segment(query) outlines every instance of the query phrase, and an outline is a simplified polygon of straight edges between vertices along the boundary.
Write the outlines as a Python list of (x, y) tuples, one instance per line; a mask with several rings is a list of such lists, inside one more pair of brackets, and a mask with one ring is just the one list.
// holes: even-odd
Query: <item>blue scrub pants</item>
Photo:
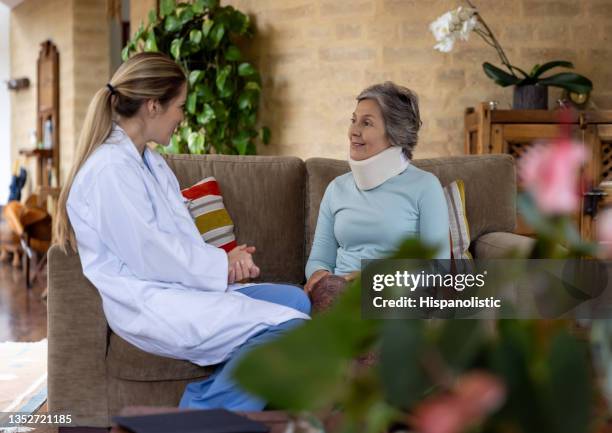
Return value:
[[(239, 360), (248, 352), (255, 347), (275, 339), (304, 322), (302, 319), (293, 319), (275, 326), (270, 327), (249, 338), (246, 342), (234, 351), (230, 359), (219, 365), (213, 374), (203, 381), (191, 383), (187, 385), (179, 405), (180, 408), (192, 408), (205, 409), (222, 408), (237, 411), (262, 411), (267, 402), (244, 391), (235, 383), (231, 377), (232, 372)], [(300, 311), (306, 314), (310, 314), (311, 305), (307, 294), (300, 288), (296, 286), (279, 284), (262, 284), (243, 288), (238, 291), (250, 297), (286, 306)]]

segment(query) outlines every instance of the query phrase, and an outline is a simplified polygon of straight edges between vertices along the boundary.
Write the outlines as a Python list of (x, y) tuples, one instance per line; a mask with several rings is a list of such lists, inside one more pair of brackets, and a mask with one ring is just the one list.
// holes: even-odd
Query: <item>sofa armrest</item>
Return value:
[(73, 425), (100, 426), (108, 427), (107, 387), (105, 358), (107, 348), (108, 326), (103, 312), (101, 299), (97, 290), (83, 275), (79, 256), (75, 254), (67, 255), (57, 246), (52, 246), (48, 253), (48, 404), (49, 412), (67, 413), (72, 414)]
[(476, 259), (494, 259), (507, 258), (510, 254), (515, 253), (523, 257), (530, 252), (535, 242), (535, 239), (525, 236), (513, 233), (505, 232), (491, 232), (478, 237), (474, 243), (474, 251)]

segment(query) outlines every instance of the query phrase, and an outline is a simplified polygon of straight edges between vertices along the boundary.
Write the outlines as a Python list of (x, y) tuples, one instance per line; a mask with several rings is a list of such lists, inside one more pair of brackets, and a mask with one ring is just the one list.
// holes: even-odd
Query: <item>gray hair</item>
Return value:
[(385, 132), (391, 144), (402, 148), (405, 155), (408, 159), (412, 159), (412, 152), (418, 141), (418, 132), (422, 124), (420, 117), (418, 102), (418, 96), (411, 90), (405, 87), (397, 85), (393, 82), (387, 81), (387, 82), (370, 86), (361, 92), (357, 97), (357, 101), (361, 101), (365, 99), (370, 99), (376, 101), (380, 107), (385, 124)]

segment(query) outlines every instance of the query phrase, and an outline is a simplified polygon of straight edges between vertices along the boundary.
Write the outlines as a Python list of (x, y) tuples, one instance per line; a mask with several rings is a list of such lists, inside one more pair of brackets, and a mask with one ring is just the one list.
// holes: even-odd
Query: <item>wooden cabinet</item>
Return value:
[(35, 184), (34, 192), (39, 198), (39, 205), (44, 207), (47, 197), (58, 197), (60, 174), (59, 164), (60, 158), (60, 136), (59, 132), (60, 124), (59, 97), (59, 54), (57, 48), (51, 41), (47, 40), (41, 44), (39, 56), (37, 63), (37, 100), (36, 123), (36, 139), (37, 143), (43, 144), (42, 148), (22, 149), (19, 153), (27, 158), (35, 161)]
[[(488, 104), (483, 103), (476, 107), (467, 108), (465, 112), (465, 141), (464, 146), (466, 154), (508, 153), (518, 159), (535, 141), (553, 139), (559, 135), (560, 112), (550, 110), (502, 110), (490, 109)], [(582, 209), (575, 217), (583, 239), (594, 239), (597, 208), (612, 203), (612, 196), (605, 194), (612, 193), (612, 111), (578, 111), (572, 113), (569, 120), (573, 136), (587, 147), (589, 157), (584, 169), (587, 183), (584, 187)], [(516, 233), (529, 235), (534, 233), (521, 219), (520, 214)], [(601, 202), (598, 207), (597, 201), (601, 198)]]

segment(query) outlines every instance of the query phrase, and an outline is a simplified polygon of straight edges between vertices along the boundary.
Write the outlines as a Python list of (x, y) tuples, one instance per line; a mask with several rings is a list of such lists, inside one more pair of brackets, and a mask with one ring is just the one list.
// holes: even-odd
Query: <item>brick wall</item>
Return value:
[(17, 77), (26, 76), (32, 81), (29, 89), (13, 93), (11, 99), (11, 154), (13, 158), (17, 157), (19, 149), (30, 147), (29, 134), (36, 124), (36, 95), (37, 77), (36, 66), (41, 42), (50, 38), (57, 46), (60, 56), (60, 108), (61, 178), (64, 179), (71, 164), (81, 125), (89, 102), (95, 91), (107, 81), (109, 76), (108, 29), (105, 0), (26, 0), (11, 11), (10, 43), (11, 47), (11, 76)]
[(144, 25), (148, 25), (148, 14), (150, 10), (156, 9), (157, 5), (157, 0), (130, 0), (130, 20), (131, 26), (130, 31), (132, 35), (137, 31), (141, 21)]
[[(464, 3), (455, 0), (224, 0), (255, 18), (258, 33), (247, 49), (250, 58), (255, 59), (264, 80), (261, 120), (272, 128), (272, 144), (260, 149), (260, 153), (296, 155), (305, 158), (315, 156), (344, 158), (347, 151), (346, 129), (355, 104), (354, 97), (367, 85), (389, 79), (412, 88), (420, 95), (423, 125), (420, 141), (415, 153), (416, 158), (461, 154), (463, 150), (463, 109), (486, 100), (498, 100), (501, 108), (509, 108), (513, 92), (496, 85), (483, 74), (481, 66), (484, 61), (499, 64), (495, 51), (475, 35), (466, 43), (460, 43), (451, 54), (433, 51), (434, 39), (428, 29), (429, 23), (442, 13)], [(598, 107), (612, 109), (612, 81), (610, 37), (612, 33), (612, 0), (475, 0), (513, 63), (525, 69), (550, 60), (563, 59), (574, 61), (577, 70), (593, 80), (595, 89), (592, 99)], [(551, 104), (559, 97), (560, 90), (552, 88), (550, 92)]]

